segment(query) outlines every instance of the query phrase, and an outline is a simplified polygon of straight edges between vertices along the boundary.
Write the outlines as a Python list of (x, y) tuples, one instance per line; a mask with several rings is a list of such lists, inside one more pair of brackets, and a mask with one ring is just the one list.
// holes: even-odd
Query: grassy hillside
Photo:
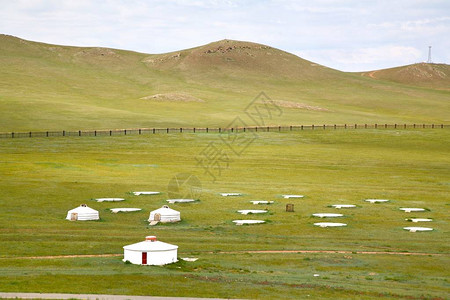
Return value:
[(360, 73), (361, 75), (375, 79), (390, 81), (408, 85), (419, 86), (443, 90), (450, 91), (450, 65), (444, 64), (439, 64), (419, 63), (416, 64), (393, 68)]
[(355, 74), (341, 72), (324, 67), (271, 47), (254, 43), (225, 40), (195, 48), (164, 54), (153, 55), (113, 49), (69, 47), (32, 42), (0, 34), (0, 131), (59, 130), (100, 129), (179, 126), (225, 126), (238, 115), (249, 125), (255, 125), (251, 119), (245, 119), (244, 109), (262, 90), (282, 108), (282, 114), (265, 121), (268, 125), (326, 123), (449, 122), (450, 90), (413, 86), (368, 78)]
[[(311, 295), (311, 299), (354, 299), (436, 297), (446, 298), (448, 294), (447, 272), (449, 235), (448, 202), (450, 133), (447, 129), (312, 131), (277, 133), (258, 133), (254, 142), (238, 156), (231, 154), (228, 167), (223, 167), (215, 182), (196, 161), (211, 142), (220, 149), (226, 149), (220, 134), (170, 134), (146, 136), (27, 139), (4, 139), (0, 144), (0, 229), (0, 291), (91, 293), (272, 299), (278, 298), (301, 299)], [(121, 253), (124, 245), (140, 241), (147, 235), (154, 235), (163, 241), (179, 245), (179, 257), (198, 257), (199, 261), (159, 267), (145, 267), (123, 264), (121, 257), (41, 259), (19, 259), (26, 256)], [(168, 183), (177, 173), (192, 173), (200, 179), (203, 189), (198, 203), (170, 205), (181, 212), (182, 223), (148, 227), (147, 218), (151, 211), (166, 204)], [(243, 250), (321, 250), (422, 252), (441, 255), (412, 256), (313, 253), (267, 254), (227, 254), (221, 252)], [(71, 222), (64, 219), (67, 211), (85, 202), (100, 212), (101, 221)], [(348, 223), (346, 228), (317, 228), (312, 223), (325, 220), (310, 217), (317, 212), (339, 212), (346, 216), (333, 221)], [(434, 222), (417, 225), (435, 228), (434, 232), (410, 233), (401, 228), (413, 224), (404, 220), (411, 216), (433, 218)], [(267, 215), (238, 215), (235, 210), (256, 208), (249, 200), (274, 200)], [(252, 226), (235, 226), (231, 221), (243, 218), (268, 220), (267, 224)], [(140, 207), (144, 211), (128, 214), (113, 214), (108, 210), (114, 207)], [(98, 203), (90, 199), (99, 197), (124, 197), (127, 201), (120, 203)], [(135, 190), (154, 190), (164, 192), (157, 196), (135, 196), (127, 193)], [(410, 214), (400, 211), (399, 207), (424, 207), (430, 211)], [(377, 205), (364, 202), (366, 198), (391, 198), (391, 203)], [(358, 208), (337, 211), (330, 204), (356, 204)], [(304, 199), (283, 199), (280, 194), (306, 194)], [(220, 197), (220, 192), (242, 192), (244, 197)], [(285, 212), (286, 203), (295, 203), (295, 213)], [(251, 133), (241, 134), (241, 138), (254, 137)]]

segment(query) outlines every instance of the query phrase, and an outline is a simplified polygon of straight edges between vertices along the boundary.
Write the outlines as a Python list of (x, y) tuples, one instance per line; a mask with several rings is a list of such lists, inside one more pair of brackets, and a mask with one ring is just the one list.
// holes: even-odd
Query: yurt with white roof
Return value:
[(177, 262), (177, 252), (178, 246), (162, 242), (157, 240), (155, 236), (147, 236), (145, 240), (141, 242), (129, 245), (123, 247), (124, 249), (124, 256), (123, 260), (124, 262), (128, 261), (133, 264), (144, 265), (163, 265), (172, 263)]
[(151, 212), (148, 221), (151, 222), (160, 222), (164, 223), (171, 222), (177, 222), (181, 221), (180, 214), (180, 212), (170, 208), (166, 205), (162, 206), (162, 207)]
[(74, 209), (68, 211), (66, 218), (67, 220), (74, 221), (80, 221), (95, 220), (99, 220), (99, 215), (98, 211), (93, 209), (89, 207), (85, 204), (83, 204), (78, 207)]

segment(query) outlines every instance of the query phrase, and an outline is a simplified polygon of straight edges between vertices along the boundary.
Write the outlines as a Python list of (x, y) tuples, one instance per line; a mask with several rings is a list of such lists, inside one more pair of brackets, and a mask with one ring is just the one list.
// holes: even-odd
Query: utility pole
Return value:
[(431, 54), (431, 50), (432, 46), (429, 46), (428, 58), (427, 63), (430, 64), (432, 63)]

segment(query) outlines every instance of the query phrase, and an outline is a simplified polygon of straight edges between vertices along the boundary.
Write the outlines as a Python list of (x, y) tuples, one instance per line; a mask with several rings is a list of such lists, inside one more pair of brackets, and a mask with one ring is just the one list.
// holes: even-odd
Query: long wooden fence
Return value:
[(212, 128), (204, 127), (198, 128), (194, 127), (188, 128), (177, 128), (173, 127), (161, 128), (118, 129), (108, 130), (88, 130), (68, 131), (64, 130), (60, 131), (46, 131), (12, 132), (0, 133), (0, 138), (25, 138), (48, 137), (65, 137), (108, 136), (140, 135), (178, 133), (227, 133), (250, 132), (273, 132), (311, 130), (325, 130), (360, 129), (441, 129), (450, 128), (450, 124), (359, 124), (327, 125), (302, 125), (280, 126), (260, 126), (238, 127), (224, 128), (216, 127)]

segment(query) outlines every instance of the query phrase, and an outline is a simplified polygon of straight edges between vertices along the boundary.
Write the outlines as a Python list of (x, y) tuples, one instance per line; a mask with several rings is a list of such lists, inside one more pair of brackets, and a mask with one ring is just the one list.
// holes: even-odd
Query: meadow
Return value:
[[(71, 47), (38, 43), (0, 34), (0, 132), (71, 130), (103, 130), (133, 128), (174, 127), (223, 127), (243, 112), (249, 103), (263, 91), (283, 109), (283, 116), (266, 120), (266, 125), (249, 121), (248, 126), (270, 125), (395, 123), (448, 123), (450, 106), (450, 67), (446, 65), (426, 65), (418, 78), (415, 73), (409, 74), (410, 81), (399, 83), (392, 74), (379, 80), (356, 73), (340, 72), (303, 59), (292, 54), (268, 46), (247, 42), (224, 40), (189, 49), (158, 55), (112, 49)], [(428, 68), (436, 69), (443, 74), (444, 79), (433, 77)], [(153, 95), (175, 95), (162, 101), (152, 100)], [(427, 82), (431, 80), (432, 86), (420, 86), (416, 81)], [(182, 97), (200, 99), (200, 102), (186, 102)], [(215, 51), (232, 47), (230, 51)]]
[[(449, 228), (448, 215), (450, 176), (450, 132), (446, 129), (368, 130), (321, 130), (297, 132), (239, 133), (239, 140), (253, 142), (235, 152), (226, 145), (227, 137), (216, 133), (159, 134), (140, 136), (1, 139), (0, 144), (0, 237), (0, 290), (6, 292), (55, 292), (274, 299), (325, 298), (354, 299), (435, 297), (448, 298)], [(197, 262), (182, 262), (162, 267), (147, 267), (125, 264), (120, 257), (28, 258), (34, 256), (100, 254), (121, 254), (123, 246), (143, 240), (146, 235), (156, 235), (159, 240), (178, 245), (180, 257), (198, 257)], [(167, 203), (169, 181), (180, 172), (198, 176), (203, 189), (197, 203), (169, 205), (181, 213), (182, 222), (149, 227), (147, 220), (149, 212)], [(86, 222), (65, 221), (67, 211), (83, 203), (99, 211), (101, 220)], [(317, 228), (312, 223), (324, 220), (311, 217), (316, 212), (337, 212), (345, 214), (337, 221), (349, 224), (343, 228)], [(236, 209), (269, 208), (269, 213), (262, 216), (250, 215), (243, 218), (266, 220), (266, 224), (251, 226), (235, 226), (231, 220), (243, 219)], [(433, 218), (433, 232), (411, 233), (402, 229), (410, 224), (405, 218), (414, 216)], [(349, 253), (237, 253), (250, 250), (345, 250)], [(223, 155), (215, 168), (205, 169), (199, 164), (213, 148)], [(141, 207), (142, 212), (111, 214), (109, 209), (115, 207)], [(98, 203), (90, 199), (101, 197), (124, 197), (127, 201), (120, 203)], [(153, 190), (163, 192), (156, 196), (133, 196), (130, 191)], [(430, 211), (420, 213), (400, 212), (399, 207), (424, 207)], [(357, 204), (356, 209), (340, 210), (330, 208), (330, 204)], [(388, 204), (371, 204), (364, 202), (366, 198), (392, 199)], [(274, 205), (253, 206), (249, 200), (274, 200)], [(280, 194), (304, 194), (304, 199), (283, 199)], [(243, 197), (220, 197), (221, 192), (242, 192)], [(388, 254), (393, 252), (427, 253), (422, 256)], [(285, 212), (286, 203), (294, 203), (295, 212)], [(358, 253), (364, 251), (386, 252), (374, 255)]]

